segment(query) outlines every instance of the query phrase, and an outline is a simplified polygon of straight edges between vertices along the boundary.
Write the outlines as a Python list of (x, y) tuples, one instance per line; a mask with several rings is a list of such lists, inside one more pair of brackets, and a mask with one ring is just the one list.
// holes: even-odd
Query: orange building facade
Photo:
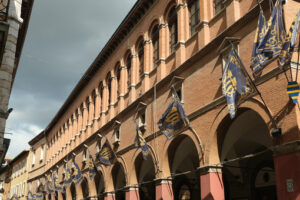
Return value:
[[(239, 54), (249, 72), (250, 59), (258, 19), (259, 9), (256, 0), (188, 0), (169, 1), (155, 0), (138, 0), (121, 24), (86, 72), (61, 108), (45, 130), (47, 148), (43, 175), (50, 179), (55, 173), (63, 181), (65, 166), (72, 168), (72, 158), (79, 164), (85, 179), (79, 184), (72, 183), (63, 193), (57, 191), (55, 195), (47, 195), (45, 199), (131, 199), (217, 199), (300, 199), (300, 194), (299, 107), (291, 102), (286, 92), (287, 80), (282, 70), (278, 69), (276, 60), (265, 68), (261, 77), (255, 82), (269, 108), (266, 108), (258, 95), (241, 104), (236, 116), (233, 120), (229, 117), (225, 99), (222, 95), (222, 87), (221, 80), (224, 62), (232, 43), (236, 46)], [(172, 87), (176, 90), (194, 131), (187, 128), (178, 132), (173, 140), (168, 141), (156, 124), (172, 100), (173, 92)], [(90, 152), (94, 157), (107, 137), (117, 156), (117, 163), (106, 168), (97, 161), (99, 172), (93, 179), (89, 179), (87, 158)], [(140, 148), (135, 147), (136, 123), (143, 131), (143, 135), (150, 148), (150, 155), (144, 160)], [(289, 27), (300, 6), (299, 1), (289, 0), (283, 5), (286, 24)], [(274, 126), (268, 112), (268, 110), (282, 130), (281, 136), (271, 135)], [(267, 17), (270, 15), (269, 0), (261, 3)]]

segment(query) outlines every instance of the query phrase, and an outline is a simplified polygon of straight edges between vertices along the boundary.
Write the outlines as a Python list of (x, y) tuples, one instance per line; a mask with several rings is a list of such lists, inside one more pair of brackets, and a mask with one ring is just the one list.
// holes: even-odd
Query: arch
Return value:
[(143, 75), (145, 70), (144, 67), (144, 42), (145, 44), (143, 36), (139, 36), (138, 38), (135, 46), (136, 48), (135, 52), (137, 52), (138, 60), (138, 75), (139, 81)]
[(84, 198), (91, 196), (90, 195), (89, 187), (88, 182), (86, 177), (83, 177), (83, 179), (81, 183), (82, 194)]
[[(216, 133), (216, 137), (217, 143), (215, 143), (217, 151), (215, 156), (222, 162), (222, 173), (225, 190), (225, 199), (234, 199), (242, 196), (248, 199), (262, 199), (264, 195), (269, 199), (276, 199), (275, 177), (272, 152), (268, 151), (268, 147), (272, 146), (272, 139), (270, 135), (269, 127), (258, 111), (245, 106), (239, 108), (235, 118), (231, 119), (227, 114), (219, 124)], [(250, 154), (257, 155), (250, 158), (233, 161), (228, 163), (228, 161), (245, 156)], [(263, 153), (256, 154), (259, 152), (265, 152)], [(264, 178), (265, 174), (268, 178)], [(265, 169), (269, 169), (266, 172)]]
[(123, 189), (127, 184), (127, 182), (125, 170), (123, 166), (120, 162), (116, 162), (113, 167), (111, 171), (113, 185), (115, 193), (116, 199), (125, 200), (125, 192)]
[(152, 156), (148, 156), (146, 161), (143, 157), (143, 155), (141, 151), (137, 156), (134, 162), (135, 171), (139, 187), (139, 195), (140, 199), (151, 200), (151, 199), (155, 199), (155, 183), (154, 181), (156, 177), (156, 173), (154, 161), (153, 162)]
[(98, 88), (99, 88), (100, 102), (100, 114), (103, 110), (104, 111), (103, 105), (103, 101), (104, 97), (103, 99), (104, 89), (104, 85), (102, 80), (99, 84)]
[(175, 7), (176, 10), (176, 4), (175, 0), (171, 0), (166, 6), (164, 10), (164, 15), (163, 13), (164, 20), (163, 18), (164, 22), (165, 24), (168, 20), (168, 17), (171, 10), (171, 9)]
[(96, 175), (95, 174), (93, 181), (94, 179), (97, 195), (98, 199), (103, 200), (104, 200), (104, 198), (105, 184), (104, 177), (101, 171), (98, 170), (98, 174), (97, 172)]
[[(212, 165), (220, 163), (218, 148), (218, 131), (222, 127), (227, 130), (226, 124), (231, 121), (230, 116), (229, 118), (227, 106), (224, 106), (224, 107), (220, 109), (211, 126), (209, 132), (208, 140), (205, 143), (204, 155), (205, 157), (206, 165)], [(255, 98), (252, 98), (241, 104), (237, 112), (237, 115), (241, 113), (246, 109), (250, 109), (258, 113), (264, 122), (268, 125), (268, 129), (270, 130), (273, 128), (275, 128), (271, 122), (271, 120), (263, 103), (259, 100)], [(223, 135), (225, 130), (223, 130)]]
[(200, 199), (200, 175), (198, 171), (196, 171), (200, 165), (199, 154), (195, 141), (187, 135), (181, 134), (173, 139), (168, 147), (167, 154), (168, 152), (168, 161), (170, 169), (172, 176), (172, 185), (174, 193), (174, 199), (181, 199), (189, 195), (191, 199)]
[(157, 16), (153, 18), (155, 19), (152, 20), (152, 22), (149, 27), (148, 32), (148, 38), (151, 39), (151, 34), (152, 32), (154, 27), (159, 25), (159, 17)]
[(178, 27), (177, 10), (175, 5), (170, 7), (167, 17), (168, 25), (168, 26), (169, 46), (169, 52), (171, 55), (174, 51), (175, 53), (175, 47), (177, 43), (178, 39)]
[(158, 65), (159, 57), (159, 53), (160, 55), (159, 50), (160, 41), (159, 34), (159, 24), (155, 24), (153, 27), (151, 32), (150, 33), (150, 37), (152, 41), (152, 68), (154, 68)]
[(72, 182), (70, 188), (71, 199), (74, 200), (76, 200), (77, 196), (75, 184), (76, 183)]
[(125, 54), (124, 56), (125, 66), (126, 64), (127, 75), (127, 79), (126, 86), (127, 84), (127, 89), (128, 91), (131, 85), (132, 72), (132, 54), (130, 50), (128, 49)]
[[(136, 184), (138, 181), (136, 174), (136, 172), (135, 165), (131, 165), (131, 170), (129, 172), (128, 183), (129, 185)], [(153, 162), (154, 163), (158, 163), (158, 159), (156, 154), (153, 148), (149, 143), (148, 145), (150, 153), (148, 156), (149, 157), (151, 157), (151, 159)], [(136, 149), (130, 162), (130, 163), (134, 163), (135, 162), (137, 158), (142, 152), (140, 148), (136, 148)], [(155, 172), (159, 170), (155, 164), (154, 166)]]

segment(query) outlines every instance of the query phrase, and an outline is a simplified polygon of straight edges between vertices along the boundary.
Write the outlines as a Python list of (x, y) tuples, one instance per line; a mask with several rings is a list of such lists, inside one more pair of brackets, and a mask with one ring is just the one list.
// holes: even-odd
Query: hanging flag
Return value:
[(55, 192), (55, 189), (52, 181), (48, 180), (46, 182), (46, 187), (47, 193), (51, 194)]
[(300, 10), (299, 10), (296, 16), (294, 21), (292, 23), (288, 33), (286, 37), (280, 54), (278, 58), (278, 64), (280, 69), (282, 69), (283, 66), (289, 63), (292, 57), (292, 54), (294, 50), (295, 44), (296, 44), (299, 27), (300, 14)]
[(44, 198), (44, 197), (43, 193), (39, 192), (40, 193), (35, 194), (35, 196), (34, 200), (43, 200)]
[(288, 94), (293, 101), (293, 103), (297, 103), (298, 101), (298, 97), (300, 90), (299, 83), (298, 85), (297, 81), (290, 81), (292, 82), (288, 82), (287, 91)]
[[(272, 12), (271, 16), (267, 24), (265, 25), (266, 27), (259, 29), (257, 29), (259, 35), (258, 39), (259, 43), (256, 49), (256, 58), (252, 59), (251, 66), (253, 73), (253, 77), (259, 77), (261, 73), (267, 62), (279, 56), (285, 40), (285, 36), (286, 32), (282, 15), (282, 4), (281, 0), (277, 0)], [(263, 20), (261, 15), (259, 19), (258, 27), (263, 24)]]
[(167, 109), (162, 116), (158, 123), (159, 128), (161, 131), (167, 138), (169, 140), (173, 139), (174, 135), (174, 133), (184, 127), (187, 121), (186, 120), (186, 116), (184, 110), (182, 106), (177, 100), (173, 100), (169, 105)]
[(37, 189), (35, 196), (34, 200), (35, 199), (36, 200), (43, 200), (43, 192), (45, 192), (45, 188), (43, 184), (40, 184)]
[(65, 188), (67, 188), (68, 187), (71, 182), (72, 184), (72, 178), (70, 169), (66, 168), (65, 170), (64, 183)]
[(234, 46), (232, 44), (232, 48), (229, 54), (224, 70), (222, 80), (222, 88), (223, 94), (227, 101), (229, 113), (231, 118), (234, 118), (238, 105), (240, 104), (255, 94), (255, 86), (253, 85), (251, 80), (240, 59), (235, 50)]
[(256, 32), (252, 51), (251, 62), (250, 66), (254, 73), (258, 73), (256, 71), (261, 68), (261, 64), (262, 66), (266, 61), (268, 58), (269, 57), (265, 57), (264, 54), (258, 54), (257, 51), (258, 46), (260, 45), (266, 33), (267, 27), (266, 21), (264, 16), (263, 11), (259, 3), (260, 11)]
[(102, 164), (109, 166), (113, 164), (114, 163), (116, 158), (112, 148), (111, 147), (107, 139), (106, 140), (100, 151), (100, 152), (97, 153), (97, 156)]
[(136, 134), (135, 145), (136, 147), (140, 147), (141, 148), (144, 160), (146, 160), (148, 155), (149, 155), (149, 146), (148, 146), (146, 141), (145, 140), (141, 131), (138, 125), (136, 127), (137, 136)]
[(35, 200), (35, 198), (33, 194), (31, 194), (33, 193), (29, 191), (27, 195), (26, 200)]
[(53, 178), (55, 190), (59, 192), (63, 192), (64, 190), (63, 191), (63, 187), (59, 182), (59, 180), (57, 176), (56, 176)]
[(75, 182), (76, 184), (80, 184), (83, 179), (82, 173), (79, 166), (78, 165), (75, 160), (73, 160), (74, 168), (74, 174), (73, 172)]
[(11, 198), (10, 200), (18, 200), (18, 198), (16, 194), (14, 194)]
[(89, 154), (89, 162), (88, 160), (89, 166), (89, 175), (90, 179), (93, 179), (98, 171), (97, 168), (97, 166), (91, 154)]

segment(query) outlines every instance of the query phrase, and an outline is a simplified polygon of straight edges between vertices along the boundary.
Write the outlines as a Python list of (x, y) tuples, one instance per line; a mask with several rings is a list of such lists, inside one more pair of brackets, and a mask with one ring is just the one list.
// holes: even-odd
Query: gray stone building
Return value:
[(0, 164), (1, 164), (6, 153), (9, 145), (10, 140), (5, 138), (5, 127), (6, 121), (12, 109), (8, 109), (8, 105), (12, 87), (17, 70), (28, 26), (30, 18), (32, 8), (34, 0), (1, 0), (0, 3)]

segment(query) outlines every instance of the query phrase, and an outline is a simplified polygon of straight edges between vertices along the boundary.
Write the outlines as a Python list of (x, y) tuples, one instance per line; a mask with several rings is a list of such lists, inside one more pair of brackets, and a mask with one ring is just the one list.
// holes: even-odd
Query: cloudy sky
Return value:
[(7, 155), (12, 158), (26, 148), (29, 148), (28, 141), (30, 140), (47, 126), (55, 115), (79, 80), (98, 54), (134, 4), (136, 0), (41, 0), (35, 0), (30, 22), (20, 62), (10, 100), (9, 106), (14, 109), (7, 121), (6, 132), (11, 133), (5, 136), (11, 139), (11, 143)]

